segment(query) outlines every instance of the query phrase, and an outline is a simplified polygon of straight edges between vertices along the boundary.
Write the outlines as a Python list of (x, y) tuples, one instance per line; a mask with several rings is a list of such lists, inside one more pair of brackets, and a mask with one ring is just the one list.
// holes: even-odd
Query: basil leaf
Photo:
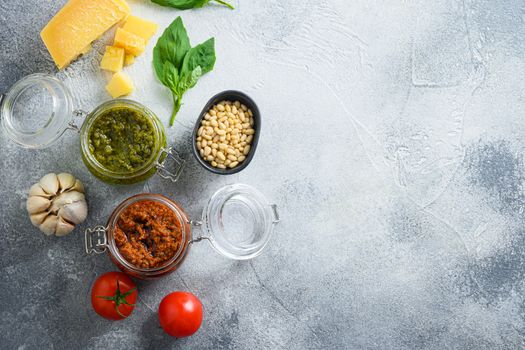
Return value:
[(152, 0), (152, 2), (156, 3), (162, 6), (173, 7), (173, 8), (182, 9), (188, 9), (202, 7), (207, 4), (210, 0)]
[(198, 80), (203, 74), (202, 70), (200, 66), (197, 66), (193, 71), (189, 72), (184, 72), (180, 78), (178, 86), (180, 92), (181, 91), (185, 91), (195, 86)]
[(200, 8), (206, 5), (211, 1), (214, 1), (221, 4), (226, 6), (232, 9), (235, 9), (232, 5), (223, 0), (152, 0), (152, 2), (156, 3), (162, 6), (171, 7), (183, 10), (195, 8)]
[(162, 73), (162, 69), (165, 61), (170, 61), (176, 68), (181, 67), (184, 58), (186, 54), (191, 48), (190, 41), (182, 21), (181, 17), (177, 17), (165, 30), (162, 35), (158, 40), (153, 52), (153, 61), (155, 70), (158, 78), (162, 81), (163, 74)]
[(168, 86), (171, 90), (175, 92), (174, 89), (178, 86), (179, 78), (179, 74), (178, 69), (169, 61), (165, 61), (163, 67), (163, 83)]
[(190, 49), (184, 58), (182, 66), (181, 71), (185, 72), (189, 72), (193, 71), (196, 67), (200, 66), (203, 74), (204, 74), (212, 70), (216, 61), (214, 45), (214, 38), (211, 38), (206, 41)]
[(191, 47), (186, 30), (180, 17), (178, 17), (166, 29), (158, 40), (153, 52), (153, 64), (157, 78), (172, 92), (174, 106), (169, 125), (173, 125), (176, 115), (182, 104), (182, 97), (187, 90), (195, 86), (199, 78), (204, 74), (212, 70), (216, 61), (214, 45), (214, 37), (193, 48)]

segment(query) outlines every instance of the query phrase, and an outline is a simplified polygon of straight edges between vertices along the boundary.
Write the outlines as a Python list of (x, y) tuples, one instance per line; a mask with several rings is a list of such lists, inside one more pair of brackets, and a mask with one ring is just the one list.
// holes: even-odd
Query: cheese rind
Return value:
[(127, 54), (131, 54), (137, 56), (141, 54), (145, 50), (146, 42), (143, 38), (137, 35), (127, 31), (121, 28), (117, 28), (117, 30), (114, 39), (114, 46), (120, 47), (124, 49)]
[(70, 0), (48, 23), (43, 29), (40, 34), (45, 45), (59, 69), (62, 69), (81, 54), (86, 52), (86, 48), (89, 48), (91, 43), (98, 38), (111, 27), (128, 16), (130, 10), (127, 4), (124, 0)]
[(134, 90), (134, 86), (132, 81), (129, 76), (124, 73), (120, 71), (120, 72), (115, 73), (109, 82), (106, 86), (106, 89), (111, 96), (115, 98), (127, 95)]
[(127, 19), (122, 29), (139, 36), (143, 38), (146, 42), (157, 32), (158, 28), (158, 24), (132, 15), (130, 15)]
[(106, 46), (106, 50), (104, 55), (102, 58), (100, 65), (101, 69), (110, 70), (108, 71), (117, 72), (121, 70), (124, 64), (124, 60), (125, 54), (124, 49), (118, 47), (110, 46)]

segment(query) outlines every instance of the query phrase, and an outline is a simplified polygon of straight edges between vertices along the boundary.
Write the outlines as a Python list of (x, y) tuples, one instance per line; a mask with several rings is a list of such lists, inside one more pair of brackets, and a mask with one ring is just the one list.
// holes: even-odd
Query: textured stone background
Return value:
[[(525, 172), (523, 139), (525, 135), (525, 8), (522, 0), (355, 1), (339, 0), (234, 0), (236, 11), (216, 6), (184, 12), (158, 7), (145, 0), (129, 0), (135, 14), (158, 21), (163, 28), (181, 14), (194, 44), (215, 35), (218, 59), (215, 69), (187, 94), (175, 127), (168, 129), (170, 141), (188, 161), (182, 179), (175, 185), (154, 177), (148, 183), (129, 187), (111, 187), (93, 178), (79, 159), (78, 136), (71, 132), (50, 148), (38, 151), (22, 150), (2, 137), (0, 141), (1, 194), (0, 241), (0, 347), (8, 349), (134, 348), (295, 349), (525, 349)], [(250, 262), (234, 262), (220, 256), (205, 242), (195, 246), (185, 264), (171, 276), (155, 282), (140, 283), (140, 302), (132, 317), (119, 323), (102, 320), (91, 310), (87, 293), (98, 274), (115, 269), (106, 256), (87, 257), (83, 251), (83, 228), (105, 222), (115, 205), (129, 196), (146, 190), (163, 193), (182, 203), (191, 217), (198, 218), (206, 199), (223, 184), (241, 182), (253, 184), (279, 205), (283, 219), (264, 254)], [(0, 2), (0, 92), (28, 73), (41, 72), (53, 73), (73, 90), (76, 104), (87, 111), (108, 98), (103, 88), (107, 78), (96, 68), (110, 34), (95, 44), (95, 49), (63, 71), (57, 72), (37, 34), (65, 1), (4, 0)], [(196, 116), (211, 95), (229, 88), (244, 90), (258, 102), (264, 119), (261, 141), (253, 163), (239, 175), (221, 177), (205, 172), (191, 156), (189, 138)], [(66, 238), (46, 238), (30, 225), (24, 207), (27, 188), (49, 171), (71, 171), (86, 183), (90, 210), (88, 222)], [(179, 289), (192, 291), (202, 299), (206, 312), (202, 329), (192, 338), (173, 340), (159, 329), (155, 311), (163, 295)], [(131, 97), (153, 109), (167, 125), (171, 105), (168, 91), (153, 77), (150, 48), (128, 71), (138, 87)]]

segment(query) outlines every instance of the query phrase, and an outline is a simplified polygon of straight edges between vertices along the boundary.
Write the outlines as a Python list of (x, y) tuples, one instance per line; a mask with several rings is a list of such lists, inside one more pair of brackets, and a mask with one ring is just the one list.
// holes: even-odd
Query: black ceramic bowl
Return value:
[[(214, 173), (222, 175), (227, 175), (234, 174), (239, 172), (248, 166), (252, 159), (256, 150), (259, 138), (261, 127), (261, 116), (258, 108), (254, 101), (249, 96), (239, 91), (229, 90), (217, 94), (211, 98), (203, 108), (195, 125), (192, 136), (192, 148), (193, 154), (201, 166)], [(254, 120), (254, 127), (255, 133), (252, 141), (250, 150), (244, 161), (239, 165), (231, 169), (230, 168), (224, 169), (216, 168), (206, 161), (202, 159), (196, 145), (196, 141), (198, 130), (201, 125), (201, 121), (209, 110), (216, 104), (224, 100), (233, 102), (238, 101), (242, 104), (246, 105), (252, 111)]]

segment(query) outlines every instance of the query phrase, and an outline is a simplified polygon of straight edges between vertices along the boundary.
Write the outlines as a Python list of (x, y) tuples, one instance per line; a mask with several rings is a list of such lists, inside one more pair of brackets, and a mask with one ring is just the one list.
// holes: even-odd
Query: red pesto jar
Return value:
[[(184, 262), (192, 244), (207, 239), (219, 253), (229, 258), (237, 260), (246, 260), (258, 256), (266, 246), (275, 226), (280, 221), (276, 204), (270, 204), (262, 194), (251, 186), (240, 184), (233, 184), (221, 188), (212, 196), (203, 210), (202, 221), (191, 221), (179, 204), (161, 194), (139, 194), (128, 198), (118, 205), (110, 216), (106, 226), (96, 226), (85, 231), (85, 249), (87, 254), (98, 254), (107, 252), (111, 260), (120, 270), (133, 277), (140, 279), (153, 279), (162, 277), (174, 271)], [(115, 233), (120, 216), (128, 207), (142, 201), (150, 201), (160, 204), (166, 208), (175, 216), (178, 221), (181, 233), (181, 243), (173, 256), (158, 267), (148, 268), (142, 268), (130, 263), (120, 251), (115, 239)], [(193, 239), (192, 232), (192, 227), (199, 227), (202, 231), (200, 236)]]

